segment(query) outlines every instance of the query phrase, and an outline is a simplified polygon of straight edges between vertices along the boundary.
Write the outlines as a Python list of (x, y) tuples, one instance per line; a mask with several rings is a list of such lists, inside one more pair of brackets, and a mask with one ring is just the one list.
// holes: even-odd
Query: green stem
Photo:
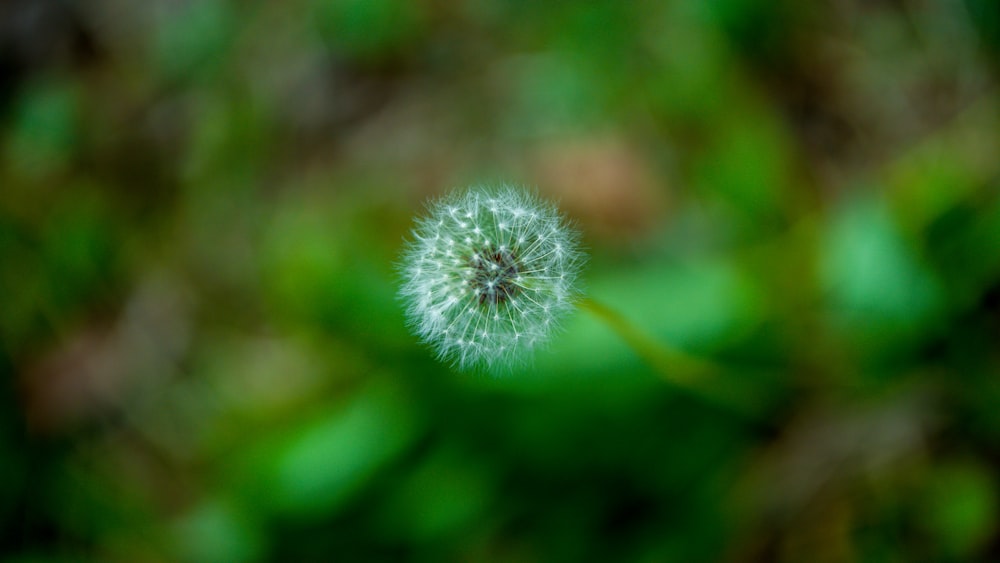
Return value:
[(697, 395), (702, 398), (743, 416), (758, 419), (763, 415), (762, 410), (765, 406), (759, 391), (745, 382), (723, 377), (719, 367), (705, 360), (696, 358), (657, 341), (616, 311), (590, 298), (584, 298), (577, 304), (608, 326), (665, 381), (676, 387)]

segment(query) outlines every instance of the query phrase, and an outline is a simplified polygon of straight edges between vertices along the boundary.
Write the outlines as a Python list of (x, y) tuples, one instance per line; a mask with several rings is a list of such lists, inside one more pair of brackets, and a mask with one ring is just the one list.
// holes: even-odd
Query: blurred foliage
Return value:
[[(103, 1), (10, 0), (0, 5), (0, 401), (0, 561), (960, 561), (1000, 559), (997, 465), (1000, 455), (1000, 6), (992, 0), (764, 2), (725, 0), (548, 2), (475, 0)], [(394, 260), (424, 200), (451, 187), (499, 179), (535, 185), (578, 222), (591, 253), (584, 289), (670, 348), (714, 366), (716, 384), (756, 403), (749, 412), (734, 411), (665, 381), (598, 318), (579, 311), (535, 362), (501, 378), (453, 372), (408, 334), (395, 292)]]

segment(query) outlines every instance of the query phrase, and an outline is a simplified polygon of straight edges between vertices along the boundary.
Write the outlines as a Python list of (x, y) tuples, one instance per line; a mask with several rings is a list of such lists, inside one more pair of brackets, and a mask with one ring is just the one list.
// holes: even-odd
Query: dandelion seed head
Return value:
[(522, 187), (505, 185), (498, 187), (474, 186), (431, 203), (426, 217), (418, 220), (411, 239), (407, 242), (400, 265), (402, 280), (399, 295), (406, 305), (407, 318), (415, 333), (435, 350), (439, 357), (461, 368), (477, 367), (500, 368), (514, 364), (535, 346), (548, 340), (560, 320), (572, 309), (576, 291), (575, 285), (583, 260), (576, 231), (568, 225), (556, 208)]

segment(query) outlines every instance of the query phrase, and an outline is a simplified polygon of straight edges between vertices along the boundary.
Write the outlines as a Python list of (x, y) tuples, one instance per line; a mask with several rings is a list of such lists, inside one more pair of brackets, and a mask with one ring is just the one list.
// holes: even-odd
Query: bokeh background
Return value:
[[(998, 499), (1000, 439), (1000, 4), (992, 0), (651, 1), (325, 0), (252, 1), (6, 0), (0, 4), (0, 556), (3, 561), (966, 561), (999, 559)], [(713, 385), (745, 399), (739, 409), (690, 392), (651, 367), (599, 318), (579, 310), (534, 362), (502, 377), (457, 372), (435, 360), (405, 328), (392, 264), (427, 198), (473, 182), (533, 184), (578, 223), (591, 256), (584, 278), (585, 293), (618, 311), (661, 344), (714, 366)]]

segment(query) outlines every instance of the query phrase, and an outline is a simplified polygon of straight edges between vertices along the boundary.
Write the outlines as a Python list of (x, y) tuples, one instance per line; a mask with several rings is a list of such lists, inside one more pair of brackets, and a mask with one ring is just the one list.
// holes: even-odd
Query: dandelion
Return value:
[(461, 368), (509, 366), (549, 338), (559, 322), (573, 307), (576, 282), (583, 256), (578, 247), (578, 236), (556, 209), (522, 188), (507, 185), (496, 188), (476, 186), (433, 202), (426, 217), (418, 220), (400, 265), (403, 281), (399, 296), (406, 302), (408, 320), (418, 336), (434, 348), (440, 358)]

